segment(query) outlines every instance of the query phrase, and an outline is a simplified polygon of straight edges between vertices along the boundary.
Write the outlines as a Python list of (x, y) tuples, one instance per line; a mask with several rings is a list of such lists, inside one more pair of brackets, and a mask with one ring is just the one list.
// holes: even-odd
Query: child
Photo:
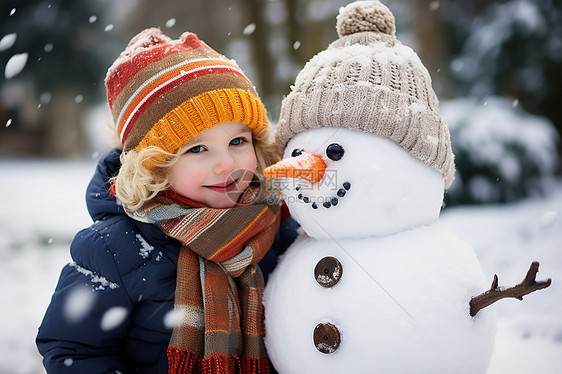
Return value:
[(269, 365), (263, 342), (263, 310), (261, 299), (264, 282), (258, 262), (266, 276), (272, 269), (278, 254), (290, 244), (296, 235), (294, 221), (286, 220), (280, 225), (280, 207), (257, 187), (254, 172), (259, 173), (278, 158), (276, 147), (270, 143), (266, 112), (253, 86), (234, 62), (217, 53), (191, 33), (184, 33), (179, 40), (172, 40), (155, 28), (143, 31), (134, 38), (109, 70), (106, 79), (108, 101), (123, 150), (114, 149), (101, 160), (87, 191), (88, 210), (96, 223), (77, 234), (71, 246), (72, 262), (64, 267), (57, 287), (38, 333), (37, 344), (48, 372), (103, 373), (159, 373), (170, 372), (195, 373), (268, 373)]

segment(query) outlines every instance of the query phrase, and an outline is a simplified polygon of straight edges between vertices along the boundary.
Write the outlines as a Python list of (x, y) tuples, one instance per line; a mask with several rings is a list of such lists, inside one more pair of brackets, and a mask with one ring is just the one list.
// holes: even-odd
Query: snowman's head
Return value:
[(301, 132), (290, 140), (285, 150), (283, 161), (265, 170), (265, 175), (276, 179), (291, 213), (308, 235), (317, 238), (348, 238), (386, 235), (434, 222), (438, 217), (442, 203), (444, 189), (443, 176), (433, 168), (420, 161), (389, 139), (376, 135), (339, 127), (325, 127)]
[(444, 188), (450, 186), (454, 178), (454, 160), (448, 127), (440, 113), (437, 96), (433, 90), (429, 73), (415, 52), (396, 38), (394, 17), (389, 9), (379, 1), (356, 1), (340, 9), (336, 26), (339, 38), (309, 61), (298, 75), (290, 93), (283, 100), (276, 130), (276, 141), (285, 151), (285, 157), (296, 156), (288, 165), (288, 171), (295, 166), (318, 170), (313, 173), (293, 172), (284, 173), (290, 177), (283, 188), (288, 205), (292, 213), (309, 235), (317, 237), (351, 237), (388, 234), (432, 222), (437, 218), (441, 206)]

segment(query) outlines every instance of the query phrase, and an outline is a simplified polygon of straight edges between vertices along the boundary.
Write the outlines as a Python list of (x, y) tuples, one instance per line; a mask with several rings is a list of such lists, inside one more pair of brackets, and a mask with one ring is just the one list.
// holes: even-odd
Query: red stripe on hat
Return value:
[[(127, 112), (134, 110), (128, 125), (123, 134), (121, 141), (124, 144), (135, 123), (145, 110), (150, 107), (155, 100), (157, 100), (161, 93), (171, 89), (168, 84), (152, 92), (153, 88), (151, 90), (151, 95), (147, 100), (142, 103), (141, 107), (136, 110), (133, 108), (127, 108)], [(210, 74), (218, 74), (228, 72), (237, 74), (247, 79), (238, 68), (231, 66), (233, 67), (216, 68), (210, 69), (206, 69), (186, 74), (182, 74), (178, 79), (172, 82), (173, 86), (172, 88), (192, 79)], [(122, 127), (129, 117), (125, 112), (119, 125), (118, 123), (118, 128), (122, 130)], [(147, 97), (144, 94), (143, 97)]]

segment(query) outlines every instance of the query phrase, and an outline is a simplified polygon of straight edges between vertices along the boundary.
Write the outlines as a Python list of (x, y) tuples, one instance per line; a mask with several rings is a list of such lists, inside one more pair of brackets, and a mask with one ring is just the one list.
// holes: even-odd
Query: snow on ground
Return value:
[[(56, 284), (61, 267), (69, 261), (68, 246), (76, 231), (90, 224), (84, 201), (85, 189), (95, 167), (93, 161), (16, 161), (0, 160), (0, 301), (0, 374), (29, 374), (44, 373), (34, 342), (35, 335)], [(532, 199), (511, 205), (450, 208), (442, 214), (441, 220), (460, 236), (472, 244), (491, 282), (494, 273), (498, 274), (500, 286), (513, 286), (522, 280), (531, 262), (537, 259), (541, 264), (537, 279), (553, 278), (553, 286), (525, 297), (525, 301), (503, 300), (497, 304), (498, 328), (496, 347), (489, 374), (562, 374), (562, 241), (562, 181), (554, 184), (546, 197)]]
[(34, 338), (55, 287), (62, 266), (70, 260), (68, 246), (77, 231), (91, 223), (85, 204), (85, 189), (95, 167), (94, 162), (82, 162), (12, 161), (0, 160), (0, 298), (2, 306), (0, 310), (0, 374), (44, 373), (40, 356), (35, 347)]

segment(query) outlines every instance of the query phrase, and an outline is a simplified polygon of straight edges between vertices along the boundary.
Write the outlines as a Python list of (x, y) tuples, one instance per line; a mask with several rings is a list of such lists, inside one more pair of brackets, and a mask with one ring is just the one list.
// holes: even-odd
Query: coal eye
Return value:
[(301, 155), (304, 151), (303, 149), (294, 149), (291, 154), (292, 157), (296, 157)]
[(336, 161), (340, 160), (343, 156), (344, 154), (344, 150), (342, 146), (336, 143), (331, 143), (326, 149), (326, 156), (332, 160)]

